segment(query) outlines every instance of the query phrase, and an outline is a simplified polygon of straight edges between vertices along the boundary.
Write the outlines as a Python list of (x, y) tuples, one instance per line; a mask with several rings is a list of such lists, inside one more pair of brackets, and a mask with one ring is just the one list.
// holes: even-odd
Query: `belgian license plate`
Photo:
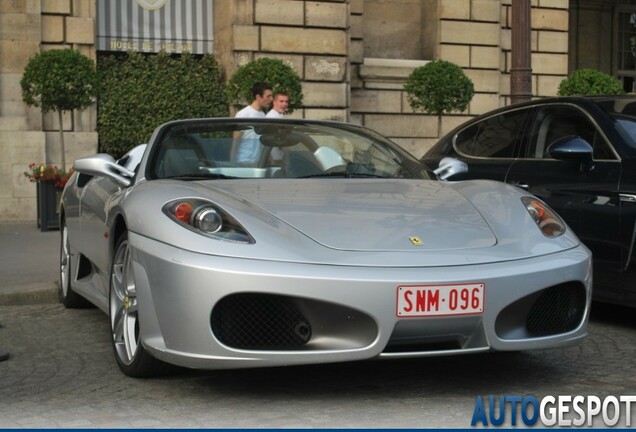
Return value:
[(485, 283), (468, 283), (464, 284), (440, 285), (411, 285), (397, 286), (397, 317), (415, 317), (456, 315), (479, 314), (484, 312), (484, 299)]

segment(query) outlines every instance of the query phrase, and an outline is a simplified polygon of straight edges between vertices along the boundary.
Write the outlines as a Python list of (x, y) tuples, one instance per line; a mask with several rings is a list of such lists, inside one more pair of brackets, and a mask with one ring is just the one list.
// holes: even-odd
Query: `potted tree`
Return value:
[(610, 75), (597, 70), (583, 68), (575, 71), (567, 78), (561, 81), (558, 88), (558, 96), (593, 95), (621, 95), (625, 93), (620, 81), (614, 77)]
[[(54, 169), (60, 178), (67, 178), (63, 125), (63, 112), (87, 108), (93, 101), (96, 94), (97, 77), (93, 61), (82, 54), (78, 51), (70, 49), (54, 49), (37, 54), (29, 59), (20, 82), (23, 101), (29, 106), (40, 107), (44, 113), (51, 111), (58, 112), (61, 161), (61, 169), (47, 165), (38, 166), (38, 173), (34, 171), (32, 166), (25, 174), (38, 184), (38, 224), (43, 231), (57, 227), (57, 206), (58, 200), (53, 199), (54, 205), (51, 209), (51, 196), (56, 196), (56, 190), (55, 181), (51, 181), (48, 175), (39, 175), (39, 172), (44, 173)], [(58, 188), (62, 184), (58, 182)]]
[(454, 111), (465, 111), (474, 94), (474, 86), (471, 80), (466, 76), (461, 67), (447, 61), (436, 60), (414, 69), (409, 76), (404, 86), (410, 106), (416, 111), (421, 111), (438, 116), (438, 137), (441, 130), (441, 118), (442, 114)]

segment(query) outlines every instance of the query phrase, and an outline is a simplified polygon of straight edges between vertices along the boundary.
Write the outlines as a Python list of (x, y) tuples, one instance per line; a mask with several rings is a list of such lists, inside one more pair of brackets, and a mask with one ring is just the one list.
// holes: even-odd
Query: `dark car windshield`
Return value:
[(631, 148), (636, 149), (636, 117), (626, 116), (613, 116), (616, 123), (616, 128), (618, 132), (622, 136), (625, 141)]
[(613, 124), (615, 129), (622, 137), (627, 145), (632, 149), (636, 149), (636, 97), (615, 97), (613, 98), (600, 98), (595, 100), (596, 104), (605, 112)]
[(435, 177), (419, 161), (395, 144), (378, 134), (367, 129), (346, 124), (292, 120), (224, 119), (192, 120), (170, 123), (161, 129), (153, 142), (149, 164), (146, 171), (148, 179), (172, 178), (182, 180), (264, 178), (363, 178), (367, 179), (388, 178), (428, 179)]

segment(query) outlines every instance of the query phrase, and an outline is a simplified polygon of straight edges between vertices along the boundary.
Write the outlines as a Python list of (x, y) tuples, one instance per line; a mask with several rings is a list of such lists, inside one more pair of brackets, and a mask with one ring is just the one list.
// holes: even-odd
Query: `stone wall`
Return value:
[[(417, 156), (421, 155), (442, 135), (471, 117), (509, 103), (510, 84), (511, 0), (214, 0), (214, 50), (228, 78), (239, 66), (259, 57), (279, 58), (294, 68), (302, 79), (305, 107), (293, 113), (294, 117), (348, 121), (369, 126), (385, 134)], [(30, 162), (60, 163), (57, 118), (54, 114), (42, 115), (39, 109), (26, 107), (21, 98), (19, 82), (24, 67), (31, 56), (46, 49), (71, 47), (94, 59), (96, 0), (1, 0), (0, 5), (0, 152), (0, 174), (11, 181), (0, 190), (0, 220), (36, 219), (35, 188), (22, 174)], [(476, 94), (466, 112), (444, 116), (440, 131), (436, 117), (413, 112), (402, 87), (412, 69), (434, 59), (444, 59), (460, 65), (475, 84)], [(568, 0), (532, 0), (532, 43), (533, 95), (537, 97), (552, 96), (568, 71)], [(68, 163), (80, 156), (96, 152), (97, 145), (96, 111), (94, 107), (78, 113), (65, 114), (64, 123)], [(413, 23), (416, 16), (421, 22), (420, 28)], [(369, 13), (365, 21), (365, 4)]]
[[(36, 220), (36, 189), (23, 174), (30, 163), (61, 164), (57, 113), (42, 114), (39, 108), (29, 108), (22, 102), (20, 81), (24, 68), (31, 57), (39, 52), (55, 48), (73, 48), (79, 50), (90, 58), (95, 59), (94, 34), (95, 3), (91, 0), (2, 0), (0, 4), (0, 151), (2, 155), (0, 162), (0, 174), (5, 180), (5, 186), (0, 189), (0, 221)], [(96, 110), (92, 107), (81, 112), (65, 113), (64, 120), (67, 169), (75, 158), (88, 154), (95, 153), (97, 149)]]
[(280, 59), (293, 68), (302, 79), (305, 108), (294, 111), (293, 116), (317, 119), (329, 119), (343, 121), (348, 120), (349, 92), (348, 60), (349, 56), (349, 2), (344, 0), (321, 1), (281, 0), (240, 0), (234, 4), (228, 4), (236, 0), (223, 0), (215, 3), (215, 11), (220, 8), (233, 25), (231, 39), (215, 30), (215, 40), (222, 38), (229, 42), (231, 49), (220, 47), (222, 60), (228, 77), (240, 66), (259, 57), (267, 57)]
[[(428, 31), (428, 36), (422, 40), (434, 45), (432, 49), (423, 46), (422, 52), (435, 52), (433, 57), (414, 60), (376, 58), (377, 52), (363, 52), (361, 62), (352, 64), (351, 93), (351, 120), (375, 129), (389, 137), (417, 156), (421, 155), (443, 135), (471, 117), (510, 103), (511, 0), (422, 0), (422, 19), (426, 29), (435, 28), (435, 37)], [(568, 0), (531, 0), (533, 95), (537, 97), (555, 96), (560, 81), (568, 74)], [(405, 80), (413, 69), (435, 59), (447, 60), (461, 66), (474, 83), (476, 93), (466, 112), (444, 116), (440, 131), (436, 118), (412, 111), (402, 88)], [(365, 22), (365, 0), (352, 0), (352, 17)], [(431, 24), (431, 14), (437, 22)], [(366, 49), (374, 47), (363, 43)], [(357, 40), (352, 33), (352, 43)], [(375, 0), (366, 0), (372, 3), (379, 3)], [(402, 0), (406, 4), (411, 0)]]

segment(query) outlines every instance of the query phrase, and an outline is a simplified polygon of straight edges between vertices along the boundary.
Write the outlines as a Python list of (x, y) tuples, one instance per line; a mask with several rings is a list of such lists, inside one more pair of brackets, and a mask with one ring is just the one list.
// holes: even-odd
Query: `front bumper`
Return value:
[[(523, 350), (559, 347), (579, 341), (587, 335), (592, 276), (590, 252), (583, 246), (545, 256), (501, 263), (446, 267), (357, 267), (290, 263), (221, 257), (188, 252), (130, 232), (129, 239), (132, 248), (142, 342), (148, 351), (161, 360), (187, 367), (206, 369), (238, 368), (350, 361), (380, 357), (397, 358), (466, 353), (494, 350)], [(473, 315), (414, 318), (399, 318), (396, 312), (396, 290), (399, 285), (467, 283), (478, 282), (485, 284), (484, 313)], [(534, 321), (569, 315), (570, 325), (563, 331), (533, 332), (524, 315), (533, 314)], [(290, 342), (258, 344), (263, 339), (258, 332), (267, 325), (274, 329), (289, 327), (292, 340), (295, 332), (300, 339)], [(559, 309), (535, 312), (560, 292), (566, 292), (575, 298), (576, 310)], [(248, 333), (247, 342), (236, 342), (232, 335), (238, 332)], [(266, 312), (260, 313), (263, 304), (271, 305), (270, 299), (276, 304)], [(260, 321), (249, 322), (249, 307)], [(216, 314), (221, 309), (227, 309), (233, 304), (230, 314)], [(232, 325), (229, 320), (240, 315)]]

